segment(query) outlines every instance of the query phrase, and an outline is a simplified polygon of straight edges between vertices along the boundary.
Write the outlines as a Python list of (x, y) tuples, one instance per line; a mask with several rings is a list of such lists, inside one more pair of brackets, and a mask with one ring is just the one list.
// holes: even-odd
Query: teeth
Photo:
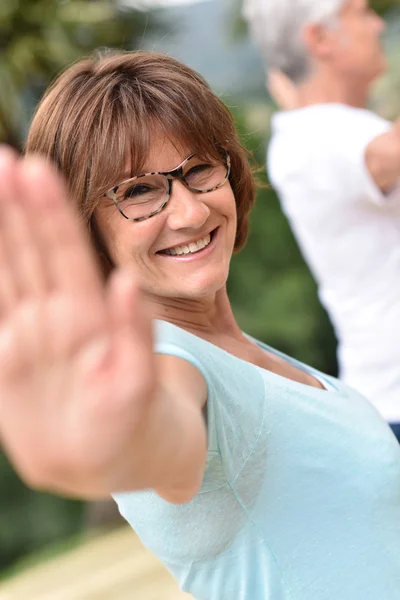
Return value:
[(209, 245), (211, 241), (211, 235), (209, 234), (197, 242), (193, 242), (188, 245), (179, 246), (165, 250), (165, 253), (173, 256), (178, 255), (185, 255), (198, 252)]

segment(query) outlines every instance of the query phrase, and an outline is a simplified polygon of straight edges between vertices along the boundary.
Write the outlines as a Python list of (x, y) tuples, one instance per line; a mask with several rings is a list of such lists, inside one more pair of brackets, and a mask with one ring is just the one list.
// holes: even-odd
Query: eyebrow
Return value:
[(194, 153), (188, 154), (188, 156), (184, 159), (176, 166), (171, 169), (166, 170), (150, 171), (145, 170), (140, 173), (132, 175), (130, 171), (125, 177), (124, 175), (122, 180), (121, 181), (150, 174), (158, 174), (169, 173), (178, 169), (188, 160), (196, 155), (195, 151)]

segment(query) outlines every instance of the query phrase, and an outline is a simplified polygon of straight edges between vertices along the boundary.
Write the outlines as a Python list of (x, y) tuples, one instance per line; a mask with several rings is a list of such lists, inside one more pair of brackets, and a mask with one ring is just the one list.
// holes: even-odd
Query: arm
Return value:
[(200, 486), (206, 456), (206, 432), (201, 410), (206, 398), (206, 385), (202, 376), (191, 364), (173, 357), (154, 357), (151, 323), (134, 274), (118, 270), (106, 285), (102, 281), (79, 221), (73, 212), (58, 176), (42, 161), (32, 158), (20, 161), (7, 149), (0, 151), (0, 438), (4, 449), (25, 481), (34, 487), (87, 498), (106, 497), (112, 492), (152, 487), (170, 501), (181, 502), (189, 500)]
[[(398, 119), (390, 130), (382, 134), (375, 136), (368, 144), (365, 149), (365, 163), (368, 171), (378, 189), (384, 194), (389, 194), (398, 183), (400, 176), (400, 119)], [(292, 110), (298, 108), (299, 104), (298, 90), (294, 83), (285, 75), (278, 70), (273, 70), (268, 73), (267, 82), (267, 89), (275, 103), (283, 110)]]
[(273, 100), (281, 110), (292, 110), (298, 108), (299, 105), (298, 90), (295, 84), (282, 72), (278, 70), (272, 70), (267, 73), (266, 88)]
[(175, 356), (157, 355), (156, 362), (159, 383), (159, 393), (148, 421), (149, 427), (145, 434), (141, 456), (147, 456), (146, 461), (141, 463), (145, 468), (142, 481), (148, 480), (148, 484), (141, 484), (142, 488), (151, 487), (165, 500), (175, 503), (189, 502), (198, 492), (202, 483), (207, 451), (207, 433), (202, 411), (207, 397), (207, 387), (204, 378), (195, 366)]
[(366, 164), (370, 174), (378, 187), (384, 194), (389, 194), (398, 183), (400, 178), (400, 120), (397, 120), (390, 130), (374, 138), (368, 145), (366, 149), (365, 156)]

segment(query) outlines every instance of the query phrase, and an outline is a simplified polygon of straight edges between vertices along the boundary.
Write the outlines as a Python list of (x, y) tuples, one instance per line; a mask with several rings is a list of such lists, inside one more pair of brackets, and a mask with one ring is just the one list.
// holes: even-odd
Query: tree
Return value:
[(371, 6), (378, 14), (383, 15), (387, 14), (389, 10), (400, 7), (400, 0), (372, 0), (372, 2), (370, 2)]
[(129, 49), (140, 43), (142, 36), (147, 29), (161, 26), (154, 16), (137, 10), (117, 8), (116, 2), (112, 0), (33, 0), (0, 0), (0, 143), (8, 143), (19, 148), (26, 129), (30, 113), (30, 108), (51, 79), (66, 65), (99, 47), (117, 47), (123, 49)]

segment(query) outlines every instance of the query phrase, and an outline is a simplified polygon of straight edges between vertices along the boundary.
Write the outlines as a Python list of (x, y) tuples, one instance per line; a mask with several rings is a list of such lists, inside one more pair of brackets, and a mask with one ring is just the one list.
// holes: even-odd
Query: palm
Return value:
[[(0, 164), (0, 203), (2, 218), (0, 225), (0, 240), (5, 251), (0, 262), (0, 269), (4, 276), (0, 297), (0, 397), (2, 421), (8, 425), (2, 433), (3, 443), (25, 477), (47, 456), (60, 465), (65, 461), (74, 470), (74, 459), (82, 465), (82, 456), (89, 472), (111, 460), (110, 451), (122, 455), (125, 445), (130, 443), (152, 392), (154, 378), (150, 319), (145, 315), (142, 301), (133, 277), (118, 271), (105, 287), (78, 222), (65, 198), (65, 194), (57, 177), (46, 167), (41, 166), (34, 177), (29, 169), (30, 160), (21, 164), (9, 155)], [(76, 485), (82, 490), (83, 483), (74, 477), (68, 483), (68, 472), (62, 474), (63, 484), (73, 493)], [(21, 413), (25, 417), (21, 427)]]

